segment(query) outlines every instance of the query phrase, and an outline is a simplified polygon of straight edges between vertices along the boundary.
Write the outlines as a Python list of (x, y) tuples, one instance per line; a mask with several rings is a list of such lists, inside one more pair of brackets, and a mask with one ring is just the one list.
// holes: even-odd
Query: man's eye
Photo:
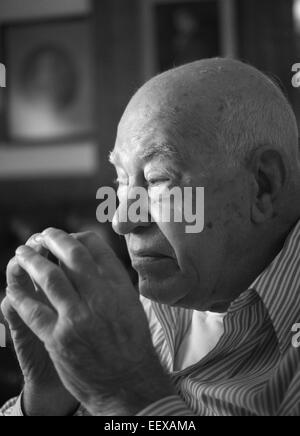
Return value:
[(170, 182), (170, 179), (165, 177), (161, 177), (163, 178), (153, 178), (148, 180), (147, 183), (149, 187), (151, 187), (166, 183)]

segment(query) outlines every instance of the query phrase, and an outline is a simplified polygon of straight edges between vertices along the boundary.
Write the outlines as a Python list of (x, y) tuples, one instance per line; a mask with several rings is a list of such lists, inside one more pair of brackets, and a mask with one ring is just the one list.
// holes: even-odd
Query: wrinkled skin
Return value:
[[(28, 336), (27, 341), (32, 341), (30, 357), (24, 350), (25, 337), (20, 337), (21, 331), (13, 337), (26, 381), (35, 384), (52, 383), (59, 389), (61, 381), (68, 392), (93, 415), (117, 414), (122, 415), (131, 415), (150, 404), (173, 392), (168, 379), (161, 367), (153, 347), (145, 313), (126, 271), (111, 249), (95, 234), (89, 233), (80, 236), (81, 241), (59, 230), (50, 229), (40, 236), (40, 244), (51, 252), (61, 263), (62, 269), (28, 246), (23, 248), (16, 256), (18, 263), (27, 274), (28, 283), (15, 281), (8, 286), (7, 299), (18, 315), (36, 336), (38, 340)], [(33, 289), (29, 289), (29, 276), (44, 292), (49, 302), (41, 301)]]
[[(72, 413), (78, 408), (78, 401), (73, 398), (63, 385), (56, 371), (43, 342), (39, 339), (25, 323), (14, 309), (9, 298), (5, 298), (2, 304), (2, 311), (9, 325), (15, 350), (24, 379), (24, 395), (26, 396), (28, 390), (34, 388), (36, 393), (37, 405), (37, 410), (41, 412), (40, 408), (44, 400), (40, 396), (47, 392), (47, 401), (44, 412), (45, 415), (55, 415), (58, 407), (61, 413), (67, 414)], [(35, 293), (35, 287), (27, 273), (19, 266), (16, 257), (9, 262), (7, 269), (7, 281), (8, 287), (19, 287), (27, 291), (29, 295)], [(42, 246), (36, 243), (33, 235), (27, 243), (27, 245), (43, 255), (47, 256), (46, 251)], [(40, 289), (36, 295), (41, 302), (47, 302), (44, 295)], [(55, 406), (52, 410), (51, 396), (55, 402)], [(35, 406), (30, 413), (35, 415)]]
[[(139, 290), (142, 295), (160, 303), (192, 309), (225, 312), (233, 300), (250, 286), (253, 281), (267, 266), (280, 250), (287, 235), (300, 217), (300, 164), (296, 123), (291, 116), (284, 142), (290, 153), (283, 148), (279, 150), (271, 143), (262, 141), (247, 160), (239, 165), (230, 165), (218, 143), (220, 122), (227, 110), (224, 95), (233, 101), (243, 99), (257, 103), (281, 101), (280, 108), (285, 105), (277, 90), (250, 67), (228, 60), (206, 60), (164, 74), (145, 85), (130, 102), (119, 125), (117, 140), (111, 159), (117, 170), (120, 206), (113, 223), (116, 232), (125, 236), (133, 265), (139, 275)], [(147, 319), (137, 294), (120, 262), (102, 240), (91, 234), (74, 237), (57, 230), (50, 229), (38, 238), (37, 246), (19, 250), (13, 262), (39, 286), (41, 293), (36, 294), (31, 287), (16, 277), (15, 266), (8, 270), (8, 291), (3, 306), (12, 327), (16, 326), (15, 343), (25, 378), (24, 407), (27, 414), (44, 414), (49, 400), (47, 386), (52, 386), (53, 413), (62, 414), (70, 413), (79, 402), (93, 414), (134, 414), (148, 405), (173, 393), (173, 389), (159, 362), (152, 345)], [(185, 233), (186, 223), (160, 222), (155, 207), (146, 211), (155, 221), (144, 223), (120, 222), (120, 217), (133, 187), (146, 187), (151, 198), (158, 187), (161, 192), (172, 187), (205, 187), (205, 228), (197, 235)], [(52, 253), (60, 262), (60, 267), (46, 259), (41, 247)], [(260, 126), (263, 132), (275, 130), (273, 118), (270, 126)], [(32, 344), (29, 354), (23, 352), (28, 337)], [(18, 315), (18, 325), (12, 321)], [(263, 113), (256, 119), (258, 125)]]
[[(113, 224), (116, 232), (125, 236), (133, 264), (139, 275), (141, 294), (158, 302), (175, 306), (220, 312), (225, 312), (232, 301), (246, 289), (268, 264), (280, 249), (285, 238), (299, 215), (299, 206), (294, 207), (299, 190), (299, 155), (293, 160), (298, 166), (293, 168), (270, 146), (259, 146), (249, 161), (239, 165), (230, 164), (226, 155), (218, 146), (218, 131), (222, 118), (228, 110), (225, 103), (232, 94), (234, 98), (255, 96), (257, 100), (277, 98), (276, 88), (270, 90), (263, 79), (248, 67), (228, 61), (213, 60), (200, 62), (195, 66), (186, 66), (155, 78), (138, 91), (127, 107), (119, 126), (116, 143), (111, 159), (118, 175), (119, 214), (116, 214)], [(150, 197), (155, 197), (154, 189), (162, 191), (177, 186), (205, 187), (205, 226), (203, 232), (196, 234), (186, 234), (186, 221), (163, 223), (156, 219), (152, 223), (121, 223), (118, 215), (123, 215), (127, 197), (135, 187), (146, 187)], [(284, 171), (297, 175), (297, 188), (293, 191), (285, 178)], [(293, 129), (294, 153), (297, 149), (297, 127)], [(152, 217), (156, 218), (156, 212), (154, 208), (148, 211)], [(167, 144), (172, 152), (163, 154)], [(269, 184), (271, 192), (265, 188)]]

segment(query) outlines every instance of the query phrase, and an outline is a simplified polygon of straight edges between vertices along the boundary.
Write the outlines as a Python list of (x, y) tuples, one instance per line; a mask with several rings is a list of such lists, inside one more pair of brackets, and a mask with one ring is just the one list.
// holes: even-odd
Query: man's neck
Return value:
[[(228, 282), (225, 278), (221, 284), (225, 295), (229, 297), (222, 303), (217, 303), (211, 310), (215, 312), (223, 313), (227, 311), (230, 306), (241, 294), (249, 289), (254, 282), (266, 269), (269, 266), (282, 250), (287, 239), (300, 218), (300, 214), (299, 217), (283, 229), (280, 232), (278, 229), (270, 230), (264, 235), (260, 234), (253, 240), (252, 249), (247, 250), (247, 256), (241, 256), (239, 265), (232, 265), (235, 269), (232, 273), (230, 279), (228, 276)], [(235, 280), (231, 280), (233, 276)]]

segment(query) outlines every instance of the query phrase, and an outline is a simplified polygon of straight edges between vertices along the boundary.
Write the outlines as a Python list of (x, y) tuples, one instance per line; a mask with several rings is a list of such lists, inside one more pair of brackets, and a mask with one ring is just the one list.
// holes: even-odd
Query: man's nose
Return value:
[(149, 227), (151, 224), (151, 217), (147, 205), (144, 205), (144, 208), (138, 211), (138, 213), (132, 213), (136, 210), (131, 208), (134, 202), (134, 200), (127, 199), (127, 201), (120, 201), (120, 204), (114, 216), (112, 223), (113, 228), (116, 233), (122, 236), (135, 232), (139, 229)]

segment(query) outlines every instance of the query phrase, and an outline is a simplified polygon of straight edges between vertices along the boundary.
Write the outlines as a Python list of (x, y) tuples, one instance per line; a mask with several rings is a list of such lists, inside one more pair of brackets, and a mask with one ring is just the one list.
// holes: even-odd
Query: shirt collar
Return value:
[(283, 355), (291, 347), (291, 330), (293, 325), (300, 322), (300, 220), (294, 229), (290, 234), (282, 250), (262, 274), (256, 279), (250, 288), (256, 291), (263, 302), (268, 312), (274, 328), (279, 343), (280, 351)]
[[(235, 312), (239, 312), (253, 305), (260, 299), (268, 313), (278, 341), (280, 353), (284, 355), (291, 345), (291, 331), (294, 324), (300, 323), (300, 220), (287, 239), (282, 250), (269, 266), (265, 270), (253, 283), (248, 290), (241, 294), (231, 305), (228, 311), (228, 315)], [(191, 323), (193, 311), (186, 309), (174, 308), (157, 303), (151, 302), (153, 308), (166, 336), (170, 354), (169, 357), (170, 362), (173, 361), (176, 345), (176, 340), (181, 340), (183, 332), (186, 331), (185, 327)]]

